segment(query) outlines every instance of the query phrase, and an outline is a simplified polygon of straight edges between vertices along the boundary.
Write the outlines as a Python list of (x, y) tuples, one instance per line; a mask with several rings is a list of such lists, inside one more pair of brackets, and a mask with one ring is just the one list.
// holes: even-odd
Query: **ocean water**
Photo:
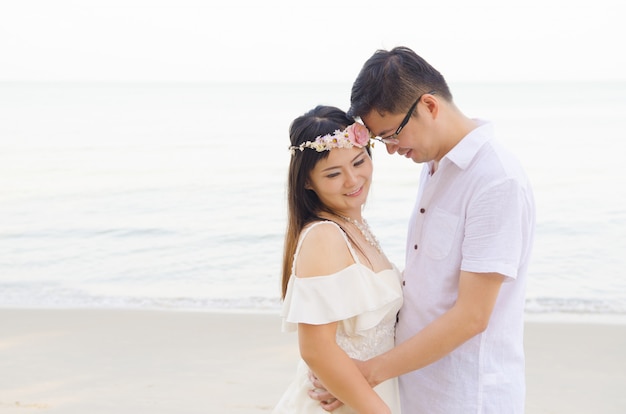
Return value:
[[(92, 84), (0, 83), (0, 307), (79, 307), (238, 310), (273, 311), (279, 309), (279, 278), (285, 222), (285, 181), (289, 158), (287, 130), (291, 120), (317, 104), (329, 104), (348, 109), (350, 84)], [(537, 237), (529, 276), (527, 314), (626, 315), (626, 181), (626, 170), (622, 149), (626, 131), (626, 83), (450, 83), (456, 102), (467, 115), (493, 120), (499, 140), (517, 153), (533, 182), (538, 210)], [(415, 198), (420, 166), (402, 158), (387, 155), (381, 145), (374, 148), (375, 177), (365, 215), (391, 260), (403, 268), (405, 227)]]

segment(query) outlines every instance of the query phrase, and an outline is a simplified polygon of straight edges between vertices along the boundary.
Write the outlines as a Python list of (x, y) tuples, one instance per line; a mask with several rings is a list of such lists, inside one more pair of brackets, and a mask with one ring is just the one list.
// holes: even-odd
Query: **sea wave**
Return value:
[[(207, 297), (188, 297), (184, 296), (164, 297), (151, 297), (115, 295), (103, 295), (91, 294), (79, 289), (62, 287), (54, 284), (39, 284), (35, 287), (31, 284), (10, 283), (0, 285), (0, 307), (9, 308), (101, 308), (134, 309), (215, 310), (239, 310), (278, 311), (282, 305), (279, 296), (272, 297), (256, 296), (223, 298)], [(626, 298), (602, 299), (542, 297), (527, 298), (525, 312), (534, 315), (559, 313), (574, 314), (617, 315), (626, 315)]]

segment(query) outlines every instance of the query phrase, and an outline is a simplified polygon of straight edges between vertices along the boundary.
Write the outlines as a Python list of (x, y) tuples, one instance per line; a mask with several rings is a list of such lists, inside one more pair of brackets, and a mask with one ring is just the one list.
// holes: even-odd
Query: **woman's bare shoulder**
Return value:
[(296, 269), (295, 274), (299, 277), (323, 276), (333, 274), (353, 264), (354, 260), (348, 247), (347, 241), (342, 229), (335, 223), (330, 221), (326, 221), (313, 223), (302, 241), (298, 256), (296, 259)]

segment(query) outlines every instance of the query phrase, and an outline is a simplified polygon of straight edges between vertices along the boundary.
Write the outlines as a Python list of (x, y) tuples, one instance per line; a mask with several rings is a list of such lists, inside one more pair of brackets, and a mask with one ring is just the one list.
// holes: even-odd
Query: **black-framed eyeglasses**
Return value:
[[(421, 94), (416, 100), (409, 109), (406, 115), (399, 126), (393, 134), (386, 137), (373, 136), (370, 138), (387, 144), (387, 140), (397, 139), (397, 137), (409, 121), (413, 113), (421, 99), (425, 94)], [(437, 92), (433, 90), (427, 93), (433, 95)]]

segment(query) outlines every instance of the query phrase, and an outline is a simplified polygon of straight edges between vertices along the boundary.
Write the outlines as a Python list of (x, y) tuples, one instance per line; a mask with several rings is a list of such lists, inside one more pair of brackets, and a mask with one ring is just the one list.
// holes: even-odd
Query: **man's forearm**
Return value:
[(490, 273), (480, 274), (462, 271), (460, 275), (459, 294), (455, 305), (449, 310), (406, 341), (398, 345), (391, 350), (372, 359), (365, 364), (364, 374), (370, 383), (375, 385), (388, 379), (399, 376), (424, 367), (442, 358), (453, 351), (471, 338), (483, 332), (487, 327), (504, 277), (496, 273)]
[(369, 368), (368, 380), (374, 385), (384, 381), (424, 367), (442, 358), (482, 331), (475, 324), (465, 323), (466, 319), (456, 315), (454, 308), (433, 322), (417, 334), (388, 352), (380, 355), (368, 362)]

